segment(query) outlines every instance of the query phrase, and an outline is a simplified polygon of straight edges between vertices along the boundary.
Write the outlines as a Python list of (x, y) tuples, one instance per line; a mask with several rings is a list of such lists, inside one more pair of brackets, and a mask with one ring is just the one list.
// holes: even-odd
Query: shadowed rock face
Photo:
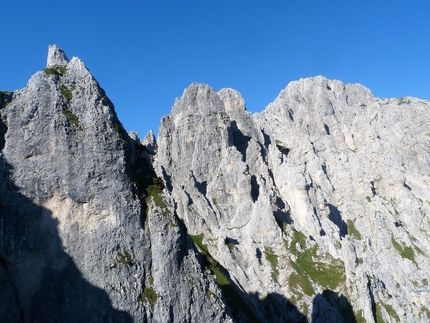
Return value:
[(427, 128), (430, 117), (429, 102), (411, 98), (378, 100), (366, 87), (317, 77), (291, 82), (267, 108), (258, 114), (250, 115), (241, 94), (231, 89), (216, 91), (206, 84), (192, 83), (174, 103), (171, 114), (162, 118), (157, 142), (152, 131), (140, 142), (136, 133), (127, 134), (116, 116), (113, 104), (79, 58), (68, 60), (63, 50), (52, 44), (48, 52), (47, 69), (32, 76), (26, 88), (12, 93), (0, 91), (0, 312), (1, 322), (307, 322), (349, 322), (402, 320), (406, 322), (428, 322), (430, 297), (428, 285), (430, 252), (428, 240), (430, 200), (426, 175), (430, 173)]

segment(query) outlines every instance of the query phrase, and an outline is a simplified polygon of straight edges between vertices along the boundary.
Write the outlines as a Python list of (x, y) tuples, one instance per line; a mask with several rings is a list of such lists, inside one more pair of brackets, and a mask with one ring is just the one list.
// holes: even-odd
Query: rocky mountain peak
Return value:
[(206, 84), (192, 83), (175, 102), (170, 114), (162, 118), (157, 141), (152, 130), (139, 142), (136, 131), (127, 134), (116, 116), (114, 105), (81, 60), (75, 57), (68, 61), (63, 50), (54, 45), (49, 48), (48, 68), (35, 74), (25, 88), (12, 93), (0, 92), (0, 317), (2, 322), (174, 322), (313, 322), (429, 322), (430, 241), (430, 195), (429, 191), (430, 157), (429, 138), (430, 102), (413, 98), (377, 99), (364, 85), (344, 83), (319, 76), (291, 82), (261, 113), (250, 115), (240, 93), (232, 89), (215, 90)]
[(198, 83), (192, 83), (189, 87), (185, 89), (180, 99), (176, 100), (174, 105), (172, 108), (172, 116), (182, 115), (199, 114), (203, 115), (213, 113), (220, 112), (224, 111), (224, 106), (217, 93), (213, 88), (206, 84)]
[(69, 61), (65, 53), (61, 48), (54, 44), (55, 45), (49, 45), (47, 61), (47, 68), (58, 66), (66, 66)]
[(146, 147), (146, 148), (151, 154), (155, 154), (157, 150), (157, 144), (155, 135), (153, 131), (151, 129), (144, 138), (140, 141), (142, 145)]

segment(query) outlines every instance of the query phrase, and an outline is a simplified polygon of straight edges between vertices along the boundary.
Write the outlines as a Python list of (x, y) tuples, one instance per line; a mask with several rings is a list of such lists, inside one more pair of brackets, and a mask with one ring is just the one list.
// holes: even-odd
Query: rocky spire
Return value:
[(49, 45), (48, 55), (47, 60), (47, 68), (57, 66), (66, 66), (69, 61), (64, 51), (56, 45), (55, 44), (53, 45)]
[(141, 139), (141, 144), (146, 147), (146, 148), (149, 152), (153, 154), (157, 152), (158, 146), (156, 140), (156, 138), (152, 130), (151, 129), (142, 141)]

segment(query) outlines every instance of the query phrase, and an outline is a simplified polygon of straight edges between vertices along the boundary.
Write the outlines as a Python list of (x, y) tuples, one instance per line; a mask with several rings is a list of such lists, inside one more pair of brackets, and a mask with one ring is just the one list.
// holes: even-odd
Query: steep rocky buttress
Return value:
[(430, 171), (429, 102), (413, 98), (379, 99), (363, 86), (317, 77), (292, 82), (260, 113), (253, 115), (246, 110), (244, 98), (232, 88), (216, 91), (207, 85), (192, 83), (174, 103), (171, 113), (162, 118), (157, 141), (152, 131), (140, 142), (136, 133), (127, 134), (118, 119), (112, 103), (81, 60), (75, 57), (69, 61), (61, 49), (51, 44), (48, 55), (47, 68), (33, 75), (24, 89), (13, 92), (0, 91), (0, 290), (0, 321), (7, 322), (310, 322), (427, 322), (430, 318), (429, 255)]

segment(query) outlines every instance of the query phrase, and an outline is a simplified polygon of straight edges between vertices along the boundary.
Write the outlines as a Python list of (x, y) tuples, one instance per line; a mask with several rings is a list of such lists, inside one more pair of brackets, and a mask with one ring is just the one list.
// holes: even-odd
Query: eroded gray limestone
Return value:
[(47, 61), (47, 68), (49, 68), (57, 66), (66, 66), (69, 61), (64, 51), (56, 45), (49, 45)]
[[(378, 314), (388, 320), (398, 318), (408, 322), (425, 321), (429, 318), (426, 310), (430, 295), (428, 285), (429, 252), (426, 233), (429, 228), (428, 180), (423, 174), (429, 173), (428, 139), (425, 128), (430, 119), (429, 102), (411, 98), (381, 100), (374, 97), (369, 90), (358, 84), (345, 84), (320, 77), (291, 82), (264, 111), (252, 116), (245, 110), (243, 98), (235, 90), (227, 89), (216, 92), (206, 85), (192, 84), (176, 102), (170, 115), (163, 118), (159, 131), (159, 148), (156, 159), (158, 173), (171, 183), (171, 193), (176, 202), (178, 215), (193, 235), (202, 234), (212, 256), (226, 268), (235, 283), (245, 291), (244, 298), (251, 304), (262, 321), (274, 321), (262, 308), (264, 297), (279, 295), (297, 306), (312, 321), (336, 321), (345, 313), (373, 322)], [(272, 313), (284, 313), (277, 319), (286, 320), (288, 315), (297, 315), (297, 310), (287, 311), (275, 301), (272, 305)], [(310, 270), (309, 266), (320, 268), (320, 273)]]
[[(0, 310), (2, 322), (56, 321), (61, 322), (164, 322), (169, 321), (186, 322), (216, 321), (230, 322), (229, 311), (219, 298), (221, 294), (213, 279), (202, 271), (194, 245), (175, 217), (169, 199), (162, 209), (152, 202), (150, 195), (145, 202), (145, 187), (154, 175), (147, 152), (139, 142), (128, 137), (117, 117), (113, 105), (80, 59), (75, 57), (58, 73), (38, 72), (29, 80), (27, 87), (15, 93), (12, 101), (0, 112), (5, 142), (0, 154), (0, 241)], [(56, 68), (65, 62), (61, 60), (50, 60), (52, 66)], [(64, 53), (57, 48), (55, 53)]]
[(429, 102), (413, 98), (378, 99), (364, 86), (317, 77), (291, 82), (262, 113), (250, 115), (241, 94), (231, 88), (216, 91), (207, 85), (192, 83), (175, 102), (171, 113), (162, 119), (157, 142), (152, 130), (140, 143), (136, 133), (126, 133), (116, 115), (113, 105), (80, 59), (75, 57), (69, 62), (61, 48), (49, 47), (48, 64), (53, 70), (35, 73), (24, 89), (14, 92), (0, 110), (0, 297), (0, 315), (5, 322), (59, 321), (112, 322), (297, 322), (380, 321), (426, 322), (430, 319), (429, 258), (429, 204), (430, 145), (427, 130), (430, 119)]

